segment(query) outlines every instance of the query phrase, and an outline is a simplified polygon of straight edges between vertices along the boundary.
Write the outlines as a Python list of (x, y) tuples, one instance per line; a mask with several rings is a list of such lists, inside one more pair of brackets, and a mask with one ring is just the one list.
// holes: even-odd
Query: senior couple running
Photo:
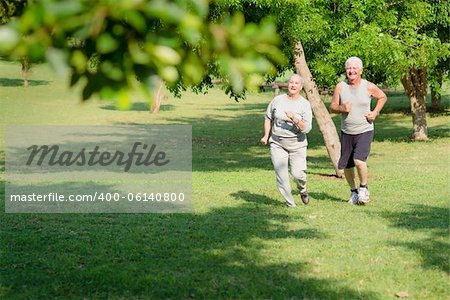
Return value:
[[(368, 186), (368, 174), (367, 161), (374, 133), (374, 122), (387, 100), (385, 93), (373, 83), (361, 78), (364, 63), (357, 57), (350, 57), (345, 64), (347, 78), (336, 86), (330, 106), (331, 112), (341, 114), (341, 153), (337, 168), (344, 170), (345, 177), (350, 189), (349, 204), (367, 204), (370, 200), (370, 194)], [(286, 206), (295, 208), (296, 202), (292, 194), (289, 173), (289, 164), (292, 177), (300, 192), (300, 198), (304, 205), (310, 202), (306, 185), (307, 179), (306, 170), (307, 144), (307, 134), (312, 128), (312, 110), (309, 102), (299, 94), (302, 89), (302, 80), (299, 75), (295, 74), (290, 77), (287, 94), (276, 96), (269, 104), (265, 113), (264, 134), (260, 142), (265, 145), (269, 143), (271, 159), (275, 170), (277, 186), (285, 201)], [(376, 106), (371, 110), (371, 98), (376, 99)], [(359, 189), (356, 182), (355, 167), (357, 172), (359, 181)]]

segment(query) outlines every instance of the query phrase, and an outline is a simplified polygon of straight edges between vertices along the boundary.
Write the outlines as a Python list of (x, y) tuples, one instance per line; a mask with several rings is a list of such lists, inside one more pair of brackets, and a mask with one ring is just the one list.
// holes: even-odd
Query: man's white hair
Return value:
[(346, 69), (347, 67), (350, 62), (354, 62), (360, 66), (360, 68), (363, 68), (363, 64), (362, 60), (358, 57), (352, 57), (348, 58), (345, 64)]

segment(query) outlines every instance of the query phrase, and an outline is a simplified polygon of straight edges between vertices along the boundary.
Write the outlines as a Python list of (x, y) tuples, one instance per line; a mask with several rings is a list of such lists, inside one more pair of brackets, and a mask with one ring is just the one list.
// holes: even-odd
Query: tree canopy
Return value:
[(284, 54), (292, 60), (292, 41), (299, 40), (304, 45), (307, 61), (320, 86), (334, 86), (343, 72), (345, 60), (351, 56), (359, 56), (366, 64), (364, 76), (370, 80), (387, 86), (398, 84), (404, 73), (412, 66), (426, 66), (431, 70), (441, 61), (450, 58), (450, 43), (449, 39), (450, 27), (450, 5), (449, 1), (429, 0), (386, 1), (382, 0), (344, 0), (340, 1), (330, 0), (312, 1), (306, 0), (276, 1), (260, 0), (223, 0), (215, 1), (218, 11), (233, 10), (244, 11), (249, 20), (256, 21), (268, 14), (276, 16), (278, 30), (282, 37)]
[(34, 60), (44, 58), (58, 71), (70, 67), (71, 86), (81, 82), (85, 85), (82, 92), (83, 99), (87, 99), (96, 94), (103, 98), (118, 98), (120, 103), (129, 103), (129, 90), (139, 86), (149, 93), (156, 76), (162, 78), (174, 92), (189, 86), (200, 88), (208, 84), (214, 75), (225, 80), (230, 94), (239, 95), (247, 88), (254, 88), (264, 79), (264, 75), (276, 73), (276, 65), (285, 64), (284, 56), (278, 47), (280, 40), (274, 23), (269, 19), (264, 19), (258, 24), (246, 22), (242, 13), (236, 13), (211, 20), (209, 14), (209, 2), (204, 0), (178, 0), (174, 1), (158, 0), (101, 0), (97, 1), (81, 0), (43, 0), (29, 3), (19, 18), (13, 19), (0, 28), (0, 54), (15, 58), (27, 56)]
[(0, 24), (4, 24), (8, 22), (11, 18), (12, 17), (21, 15), (29, 0), (3, 0), (0, 4)]
[(413, 120), (413, 139), (427, 139), (426, 108), (425, 98), (429, 82), (442, 82), (442, 75), (449, 71), (450, 43), (448, 39), (450, 6), (449, 1), (427, 0), (385, 1), (381, 0), (322, 0), (318, 1), (300, 0), (281, 1), (255, 0), (223, 0), (216, 3), (223, 9), (228, 8), (244, 11), (250, 20), (257, 20), (267, 14), (273, 14), (276, 18), (277, 25), (283, 41), (282, 50), (294, 66), (295, 56), (294, 45), (301, 43), (304, 47), (304, 51), (308, 65), (318, 85), (324, 87), (334, 87), (344, 73), (346, 59), (351, 56), (359, 56), (364, 62), (364, 78), (384, 86), (396, 86), (401, 82), (410, 101)]

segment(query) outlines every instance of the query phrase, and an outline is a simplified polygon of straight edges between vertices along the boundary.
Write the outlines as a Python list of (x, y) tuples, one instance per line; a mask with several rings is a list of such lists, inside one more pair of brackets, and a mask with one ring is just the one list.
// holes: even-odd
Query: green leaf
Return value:
[(70, 60), (70, 64), (76, 69), (78, 73), (81, 73), (85, 71), (87, 67), (87, 64), (88, 60), (84, 53), (80, 50), (76, 50), (72, 52)]
[(46, 58), (50, 65), (56, 73), (58, 75), (62, 77), (66, 76), (68, 71), (67, 60), (67, 53), (59, 49), (57, 49), (52, 47), (47, 49), (46, 54)]
[(95, 78), (93, 77), (92, 76), (90, 81), (88, 77), (88, 80), (82, 92), (82, 100), (85, 101), (89, 99), (93, 95), (96, 90), (95, 81), (91, 79)]
[(96, 43), (96, 47), (98, 52), (103, 54), (112, 52), (116, 50), (117, 49), (119, 45), (117, 41), (108, 33), (105, 33), (101, 34)]
[(142, 33), (143, 32), (147, 29), (146, 22), (143, 16), (137, 11), (133, 10), (128, 10), (130, 11), (126, 11), (124, 15), (124, 20), (125, 18), (126, 22), (133, 26), (137, 31)]
[(121, 110), (128, 110), (131, 108), (132, 104), (131, 98), (128, 90), (124, 89), (119, 92), (118, 97), (116, 103), (116, 107)]
[(168, 67), (164, 67), (160, 72), (160, 75), (165, 81), (169, 83), (173, 83), (177, 81), (179, 77), (179, 76), (178, 72), (176, 68), (171, 66), (166, 66)]
[(0, 26), (0, 53), (7, 53), (11, 51), (15, 48), (19, 41), (20, 40), (19, 33), (15, 30), (6, 25), (2, 25), (4, 26)]
[(73, 72), (72, 73), (70, 78), (70, 82), (69, 84), (71, 87), (75, 85), (81, 78), (81, 75), (79, 73)]
[(181, 57), (179, 53), (175, 50), (171, 48), (166, 46), (157, 45), (155, 46), (150, 47), (150, 50), (153, 55), (158, 60), (163, 64), (174, 65), (176, 65), (180, 63), (181, 59)]

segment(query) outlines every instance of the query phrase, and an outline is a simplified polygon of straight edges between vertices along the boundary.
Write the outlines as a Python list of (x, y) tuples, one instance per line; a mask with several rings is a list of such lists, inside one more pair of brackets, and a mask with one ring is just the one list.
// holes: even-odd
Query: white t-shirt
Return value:
[[(283, 137), (297, 137), (300, 135), (305, 135), (312, 129), (312, 112), (310, 102), (301, 96), (294, 100), (289, 99), (286, 94), (281, 94), (283, 95), (276, 96), (269, 104), (266, 111), (265, 118), (272, 122), (272, 135)], [(306, 126), (304, 130), (299, 130), (285, 114), (289, 111), (293, 112), (296, 117), (304, 122)]]

